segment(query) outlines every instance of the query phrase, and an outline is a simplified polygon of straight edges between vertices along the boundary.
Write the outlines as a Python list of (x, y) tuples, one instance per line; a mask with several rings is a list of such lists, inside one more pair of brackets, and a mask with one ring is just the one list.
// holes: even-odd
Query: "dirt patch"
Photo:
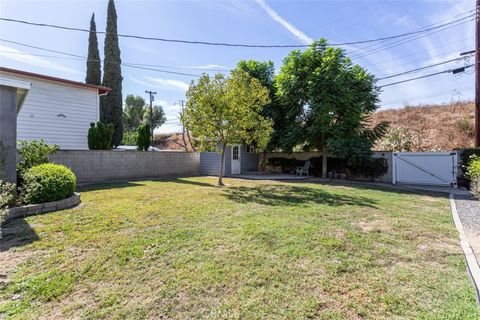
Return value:
[(380, 220), (364, 221), (359, 221), (354, 224), (362, 230), (362, 231), (367, 233), (370, 232), (388, 232), (392, 230), (392, 228), (385, 223), (385, 221), (378, 219)]
[(11, 250), (9, 251), (0, 251), (0, 287), (7, 285), (8, 281), (8, 275), (12, 273), (15, 269), (19, 265), (38, 254), (45, 254), (41, 251), (15, 251)]

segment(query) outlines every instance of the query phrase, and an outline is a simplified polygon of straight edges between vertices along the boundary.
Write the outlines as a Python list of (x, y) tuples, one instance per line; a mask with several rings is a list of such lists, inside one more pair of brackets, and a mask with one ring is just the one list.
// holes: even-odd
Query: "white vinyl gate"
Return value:
[(457, 174), (457, 154), (454, 152), (395, 152), (392, 159), (393, 175), (393, 183), (417, 184), (426, 185), (449, 186), (456, 186)]

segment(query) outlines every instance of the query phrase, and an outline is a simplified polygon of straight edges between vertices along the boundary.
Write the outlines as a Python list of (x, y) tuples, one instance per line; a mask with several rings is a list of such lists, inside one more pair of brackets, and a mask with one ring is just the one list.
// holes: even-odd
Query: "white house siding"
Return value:
[[(86, 88), (54, 81), (47, 80), (26, 76), (7, 73), (3, 73), (4, 76), (17, 80), (26, 81), (32, 83), (31, 89), (26, 98), (22, 108), (17, 117), (17, 140), (36, 140), (43, 139), (46, 143), (59, 145), (61, 149), (72, 150), (81, 150), (88, 149), (87, 139), (88, 129), (91, 122), (97, 122), (99, 118), (99, 102), (97, 89), (91, 88)], [(58, 116), (61, 114), (67, 117)]]

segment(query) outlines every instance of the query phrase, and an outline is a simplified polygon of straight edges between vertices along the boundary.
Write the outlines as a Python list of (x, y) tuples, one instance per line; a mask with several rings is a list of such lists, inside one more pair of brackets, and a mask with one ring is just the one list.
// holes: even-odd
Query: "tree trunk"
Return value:
[(327, 178), (327, 150), (323, 134), (322, 136), (321, 146), (322, 152), (322, 178)]
[(225, 151), (226, 147), (224, 144), (222, 147), (221, 155), (221, 159), (220, 168), (219, 177), (217, 185), (220, 186), (224, 186), (222, 179), (224, 168), (224, 163)]
[(190, 145), (190, 147), (193, 152), (196, 152), (196, 148), (193, 146), (190, 134), (188, 128), (186, 128), (187, 137)]
[(261, 171), (261, 172), (265, 172), (266, 168), (267, 155), (267, 151), (265, 149), (262, 153)]
[(184, 146), (184, 150), (187, 151), (188, 151), (188, 149), (186, 139), (185, 127), (183, 125), (182, 133), (182, 137)]

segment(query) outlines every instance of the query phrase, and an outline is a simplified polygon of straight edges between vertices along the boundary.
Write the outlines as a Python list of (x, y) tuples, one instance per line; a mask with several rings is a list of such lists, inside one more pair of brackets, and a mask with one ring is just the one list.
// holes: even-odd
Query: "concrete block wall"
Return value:
[(62, 164), (72, 169), (77, 177), (77, 183), (84, 183), (113, 181), (135, 179), (145, 179), (182, 176), (199, 175), (200, 169), (200, 158), (198, 153), (182, 152), (172, 152), (168, 151), (162, 152), (120, 151), (86, 150), (61, 150), (51, 157), (51, 161), (55, 163)]

